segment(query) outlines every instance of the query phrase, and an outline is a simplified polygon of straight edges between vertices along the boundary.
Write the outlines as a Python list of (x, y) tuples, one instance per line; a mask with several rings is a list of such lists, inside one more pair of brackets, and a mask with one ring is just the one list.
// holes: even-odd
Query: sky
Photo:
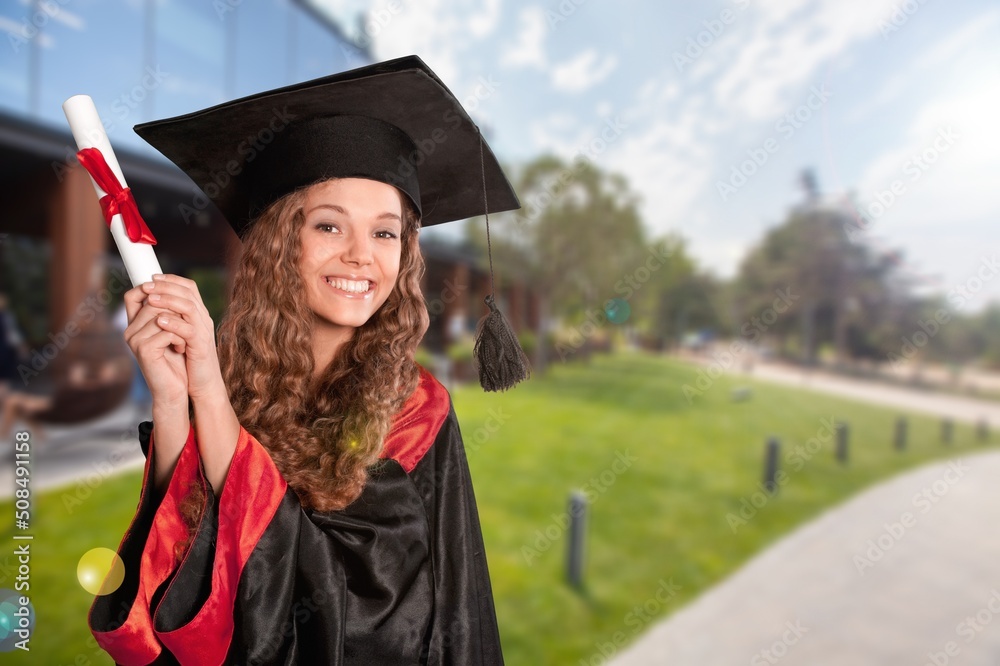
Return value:
[[(881, 250), (902, 250), (901, 268), (920, 292), (963, 293), (962, 307), (973, 311), (1000, 297), (995, 226), (1000, 217), (1000, 131), (995, 120), (1000, 102), (1000, 6), (980, 0), (734, 0), (719, 2), (559, 0), (548, 2), (409, 0), (313, 0), (368, 44), (377, 60), (418, 53), (462, 100), (503, 162), (516, 166), (549, 151), (569, 161), (582, 156), (601, 168), (622, 173), (641, 197), (643, 217), (651, 236), (671, 232), (684, 236), (702, 267), (722, 278), (734, 276), (744, 255), (804, 197), (798, 174), (811, 167), (826, 200), (852, 198), (868, 217), (859, 219), (851, 237)], [(136, 122), (192, 111), (221, 101), (362, 64), (331, 44), (328, 56), (305, 48), (321, 29), (293, 16), (286, 0), (246, 0), (158, 0), (162, 30), (153, 53), (154, 63), (168, 73), (139, 103), (113, 105), (142, 78), (142, 0), (50, 0), (57, 11), (37, 38), (41, 53), (40, 117), (55, 125), (64, 122), (58, 105), (70, 94), (90, 91), (103, 115), (122, 116), (109, 133), (113, 142), (143, 147), (130, 130)], [(27, 50), (0, 46), (0, 106), (24, 111)], [(0, 31), (15, 35), (31, 12), (25, 0), (0, 0)], [(228, 34), (237, 35), (235, 73), (227, 79), (223, 64)]]
[[(569, 160), (582, 153), (601, 167), (623, 173), (642, 197), (644, 218), (651, 233), (677, 232), (686, 237), (702, 266), (725, 278), (734, 274), (747, 250), (804, 197), (797, 177), (803, 168), (814, 168), (822, 193), (834, 200), (850, 195), (869, 216), (859, 222), (860, 236), (878, 249), (902, 249), (905, 271), (918, 289), (945, 293), (964, 286), (970, 295), (963, 304), (973, 310), (1000, 296), (1000, 276), (992, 275), (1000, 218), (1000, 129), (1000, 6), (990, 2), (850, 0), (743, 0), (717, 3), (574, 0), (547, 3), (491, 1), (462, 3), (434, 0), (396, 4), (402, 10), (393, 15), (387, 3), (377, 3), (368, 23), (379, 59), (418, 52), (462, 98), (474, 94), (481, 79), (494, 82), (495, 91), (477, 103), (475, 118), (493, 128), (495, 149), (507, 161), (524, 161), (548, 150)], [(620, 132), (610, 142), (599, 142), (611, 121)], [(345, 12), (350, 3), (329, 2)]]

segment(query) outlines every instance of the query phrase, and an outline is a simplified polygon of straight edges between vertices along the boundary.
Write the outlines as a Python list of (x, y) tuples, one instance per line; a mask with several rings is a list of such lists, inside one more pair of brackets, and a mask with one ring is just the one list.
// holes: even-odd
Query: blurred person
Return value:
[[(418, 245), (419, 228), (485, 213), (518, 208), (512, 188), (463, 107), (420, 59), (411, 56), (231, 102), (200, 112), (136, 127), (138, 133), (185, 170), (217, 203), (243, 242), (243, 252), (218, 335), (194, 281), (173, 274), (162, 275), (125, 293), (128, 322), (125, 334), (152, 394), (152, 421), (140, 424), (140, 439), (147, 461), (138, 511), (118, 551), (125, 565), (125, 579), (114, 592), (96, 598), (88, 620), (98, 642), (118, 663), (370, 664), (374, 663), (503, 664), (503, 660), (480, 524), (461, 433), (448, 391), (412, 357), (430, 321), (419, 283), (425, 266)], [(244, 164), (234, 161), (233, 146), (267, 127), (271, 141)], [(220, 168), (228, 175), (225, 189), (214, 182)]]
[(29, 428), (33, 439), (37, 441), (43, 441), (47, 435), (38, 416), (52, 407), (56, 390), (52, 367), (48, 366), (24, 384), (19, 380), (8, 387), (0, 409), (0, 439), (6, 440), (16, 422), (22, 422)]
[(15, 380), (21, 380), (18, 371), (18, 365), (28, 353), (27, 347), (18, 327), (15, 316), (9, 307), (9, 298), (5, 292), (0, 291), (0, 397), (6, 394)]

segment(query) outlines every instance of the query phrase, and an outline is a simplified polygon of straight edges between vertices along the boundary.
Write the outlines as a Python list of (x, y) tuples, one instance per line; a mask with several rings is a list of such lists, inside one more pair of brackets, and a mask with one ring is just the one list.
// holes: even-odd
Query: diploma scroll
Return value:
[[(130, 199), (132, 194), (127, 191), (127, 185), (92, 99), (86, 95), (76, 95), (66, 100), (62, 106), (79, 150), (96, 149), (106, 164), (122, 188), (126, 190), (125, 195)], [(111, 232), (125, 265), (133, 287), (151, 280), (153, 274), (162, 272), (150, 242), (134, 242), (130, 237), (121, 213), (116, 212), (108, 221)], [(108, 194), (116, 195), (121, 193), (106, 192), (94, 177), (94, 171), (87, 167), (107, 218), (109, 214), (105, 199)], [(147, 229), (148, 238), (152, 238)], [(139, 216), (136, 208), (135, 217)]]

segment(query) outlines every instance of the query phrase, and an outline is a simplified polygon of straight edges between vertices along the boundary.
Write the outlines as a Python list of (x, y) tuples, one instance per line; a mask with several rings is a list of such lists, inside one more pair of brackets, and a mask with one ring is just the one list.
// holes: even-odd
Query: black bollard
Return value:
[(570, 523), (567, 556), (567, 577), (570, 585), (578, 589), (582, 588), (583, 582), (583, 566), (586, 523), (586, 513), (587, 509), (586, 498), (583, 492), (576, 490), (570, 494), (569, 505)]
[(953, 434), (953, 421), (949, 418), (944, 418), (942, 422), (942, 427), (941, 431), (942, 443), (946, 445), (951, 445)]
[(776, 477), (778, 470), (778, 463), (780, 444), (776, 437), (770, 437), (767, 442), (766, 447), (763, 485), (768, 492), (775, 493), (778, 487)]
[(839, 421), (836, 425), (837, 440), (836, 445), (836, 459), (842, 464), (847, 464), (849, 457), (848, 447), (849, 433), (849, 428), (847, 423)]
[(894, 443), (896, 451), (902, 451), (906, 449), (907, 431), (907, 421), (905, 417), (899, 417), (896, 422), (895, 439)]
[(989, 428), (987, 420), (984, 418), (979, 421), (977, 425), (977, 435), (979, 440), (984, 443), (989, 441)]

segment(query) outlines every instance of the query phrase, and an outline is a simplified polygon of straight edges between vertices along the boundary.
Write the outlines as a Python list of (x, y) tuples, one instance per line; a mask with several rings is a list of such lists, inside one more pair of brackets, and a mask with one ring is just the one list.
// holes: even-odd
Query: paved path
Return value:
[(830, 511), (770, 547), (728, 578), (652, 629), (608, 663), (614, 666), (666, 665), (675, 666), (715, 666), (780, 664), (784, 666), (998, 666), (1000, 657), (1000, 452), (990, 452), (929, 465), (882, 483)]
[[(607, 663), (614, 666), (665, 665), (678, 666), (781, 665), (835, 666), (999, 666), (1000, 658), (1000, 452), (987, 452), (925, 467), (887, 481), (838, 506), (768, 548), (727, 579), (657, 625)], [(875, 384), (815, 371), (805, 372), (779, 365), (759, 363), (747, 376), (897, 408), (948, 416), (962, 421), (1000, 423), (1000, 404), (941, 393)]]
[(807, 371), (778, 364), (757, 363), (751, 373), (733, 373), (766, 381), (805, 388), (820, 392), (852, 398), (863, 402), (951, 417), (957, 420), (968, 422), (977, 422), (984, 418), (991, 424), (1000, 427), (1000, 402), (979, 399), (933, 391), (908, 388), (844, 377), (821, 371)]
[[(138, 423), (151, 417), (138, 414), (128, 403), (106, 415), (83, 424), (68, 426), (45, 426), (45, 437), (31, 443), (31, 487), (34, 492), (81, 483), (93, 485), (113, 474), (132, 469), (142, 469), (145, 460), (138, 442)], [(25, 427), (19, 423), (8, 437), (0, 441), (0, 450), (4, 451), (0, 464), (0, 499), (10, 499), (14, 494), (13, 433)]]

